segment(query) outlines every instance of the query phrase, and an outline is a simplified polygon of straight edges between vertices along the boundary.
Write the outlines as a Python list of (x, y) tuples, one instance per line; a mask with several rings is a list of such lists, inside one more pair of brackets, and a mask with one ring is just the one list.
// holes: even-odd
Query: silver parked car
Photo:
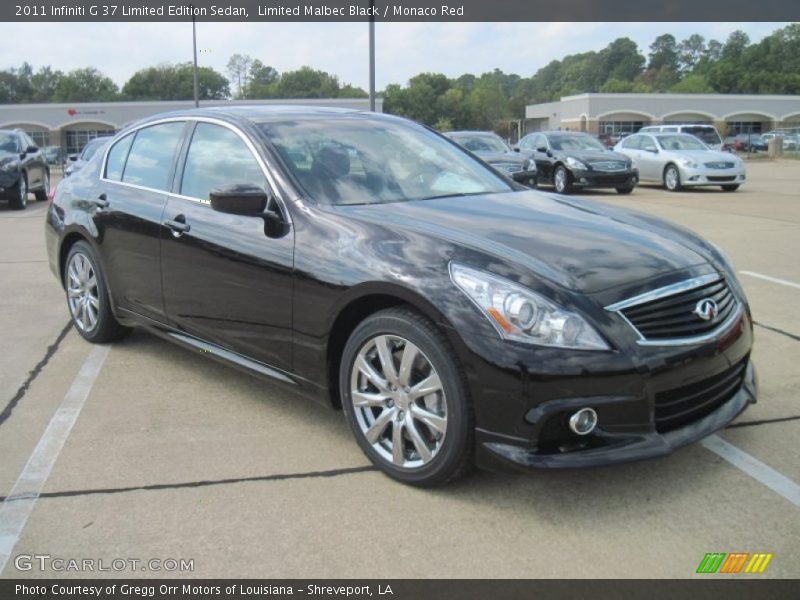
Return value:
[(711, 150), (700, 140), (692, 135), (676, 133), (640, 133), (627, 137), (615, 146), (615, 150), (631, 158), (638, 168), (640, 181), (662, 183), (669, 191), (679, 191), (682, 187), (699, 186), (719, 186), (726, 192), (736, 191), (746, 179), (744, 162), (733, 154)]

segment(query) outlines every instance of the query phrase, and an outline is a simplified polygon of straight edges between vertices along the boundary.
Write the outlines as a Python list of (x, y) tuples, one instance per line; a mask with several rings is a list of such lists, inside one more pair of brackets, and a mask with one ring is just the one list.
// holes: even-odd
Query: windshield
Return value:
[(587, 135), (549, 135), (548, 139), (553, 150), (567, 151), (606, 150), (606, 148), (597, 140)]
[(706, 144), (711, 145), (719, 145), (722, 141), (714, 128), (710, 127), (689, 126), (682, 128), (683, 133), (693, 135)]
[(4, 133), (0, 133), (0, 152), (16, 153), (18, 150), (18, 146), (16, 136), (12, 134)]
[(657, 140), (662, 149), (676, 151), (701, 150), (708, 150), (708, 148), (698, 139), (690, 135), (661, 135), (656, 137)]
[(260, 128), (274, 145), (297, 182), (309, 196), (323, 203), (347, 205), (413, 201), (448, 196), (459, 196), (514, 191), (512, 184), (438, 135), (415, 125), (360, 116), (258, 123)]
[(460, 145), (469, 150), (476, 153), (483, 152), (487, 152), (502, 153), (510, 151), (508, 147), (503, 140), (496, 136), (488, 135), (454, 136), (452, 139)]
[(105, 146), (107, 139), (102, 141), (92, 141), (87, 144), (84, 148), (80, 157), (82, 161), (88, 161), (97, 153), (99, 149)]

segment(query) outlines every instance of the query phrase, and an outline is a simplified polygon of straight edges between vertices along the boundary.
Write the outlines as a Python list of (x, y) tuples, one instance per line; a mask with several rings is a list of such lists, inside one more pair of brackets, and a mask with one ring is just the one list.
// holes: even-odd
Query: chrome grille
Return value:
[(619, 161), (598, 161), (598, 162), (589, 163), (593, 169), (600, 171), (620, 171), (626, 169), (626, 163)]
[(503, 163), (497, 162), (499, 163), (490, 163), (496, 168), (501, 169), (511, 173), (519, 172), (523, 170), (521, 164), (517, 163)]
[[(655, 344), (672, 342), (689, 343), (695, 338), (711, 335), (719, 328), (738, 313), (739, 304), (724, 278), (717, 274), (713, 274), (674, 284), (610, 306), (606, 309), (620, 313), (641, 337), (640, 343), (650, 343)], [(708, 301), (717, 309), (714, 311), (703, 311), (709, 306), (702, 304)]]
[(729, 169), (734, 167), (734, 162), (729, 162), (719, 161), (717, 162), (708, 162), (704, 163), (704, 166), (711, 169)]

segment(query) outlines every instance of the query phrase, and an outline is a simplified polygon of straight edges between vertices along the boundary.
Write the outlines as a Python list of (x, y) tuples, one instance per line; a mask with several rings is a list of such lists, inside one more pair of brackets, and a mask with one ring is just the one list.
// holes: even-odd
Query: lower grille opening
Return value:
[(716, 375), (698, 382), (670, 390), (655, 393), (655, 428), (660, 434), (683, 427), (710, 414), (719, 408), (732, 398), (739, 390), (743, 384), (748, 358), (745, 358), (734, 366)]

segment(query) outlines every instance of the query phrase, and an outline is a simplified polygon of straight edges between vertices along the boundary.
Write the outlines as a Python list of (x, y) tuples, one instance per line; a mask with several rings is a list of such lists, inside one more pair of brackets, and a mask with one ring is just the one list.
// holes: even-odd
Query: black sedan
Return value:
[(535, 188), (537, 184), (537, 171), (535, 161), (531, 158), (520, 154), (512, 150), (510, 146), (494, 132), (472, 131), (454, 131), (445, 133), (445, 135), (480, 158), (494, 167), (509, 174), (516, 181)]
[(29, 192), (33, 192), (36, 199), (42, 201), (47, 200), (50, 186), (50, 178), (49, 167), (41, 151), (24, 131), (16, 130), (0, 130), (0, 196), (8, 200), (10, 206), (14, 209), (21, 210), (26, 207)]
[(548, 195), (517, 184), (440, 135), (405, 119), (371, 113), (304, 107), (226, 107), (177, 112), (143, 121), (117, 134), (104, 151), (58, 187), (44, 226), (50, 265), (63, 288), (75, 328), (88, 341), (101, 344), (121, 338), (134, 325), (344, 411), (355, 438), (369, 459), (391, 477), (416, 485), (440, 485), (464, 474), (475, 464), (488, 468), (580, 467), (659, 457), (724, 427), (756, 399), (756, 375), (750, 359), (753, 337), (750, 308), (732, 267), (718, 249), (692, 233), (654, 217), (591, 202)]
[(552, 184), (558, 193), (569, 194), (576, 188), (615, 188), (619, 194), (630, 194), (638, 183), (638, 172), (628, 157), (605, 148), (601, 142), (584, 132), (533, 132), (523, 137), (515, 149), (525, 156), (533, 158), (537, 167), (539, 184)]

